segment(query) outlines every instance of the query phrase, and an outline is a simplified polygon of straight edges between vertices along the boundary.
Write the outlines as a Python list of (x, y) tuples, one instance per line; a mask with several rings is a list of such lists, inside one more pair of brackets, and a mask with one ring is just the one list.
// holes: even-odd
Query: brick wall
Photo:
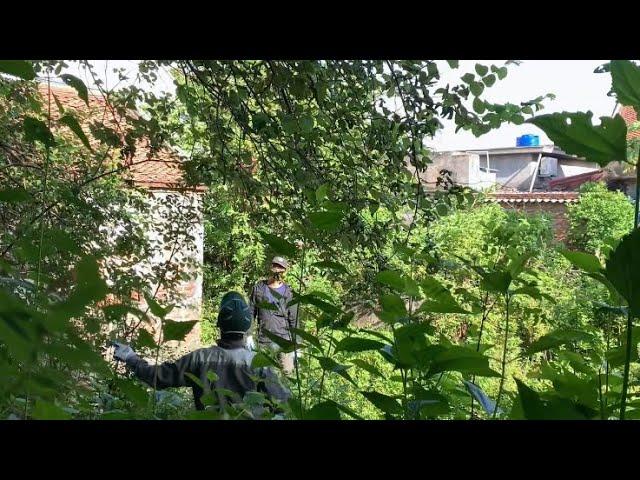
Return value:
[(506, 209), (522, 212), (529, 214), (547, 214), (553, 219), (554, 237), (557, 241), (565, 241), (569, 230), (569, 223), (567, 215), (567, 203), (546, 203), (542, 202), (530, 203), (512, 203), (500, 202), (501, 206)]

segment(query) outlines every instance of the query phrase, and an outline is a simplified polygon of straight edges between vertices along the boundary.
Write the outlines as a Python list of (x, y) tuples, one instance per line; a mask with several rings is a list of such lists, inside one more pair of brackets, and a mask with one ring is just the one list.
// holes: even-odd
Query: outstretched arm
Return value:
[(159, 365), (150, 365), (148, 362), (137, 355), (133, 355), (126, 360), (127, 367), (134, 372), (137, 377), (152, 387), (159, 389), (174, 387), (191, 386), (191, 381), (184, 375), (187, 373), (194, 373), (194, 355), (191, 353), (186, 355), (174, 362), (165, 362)]

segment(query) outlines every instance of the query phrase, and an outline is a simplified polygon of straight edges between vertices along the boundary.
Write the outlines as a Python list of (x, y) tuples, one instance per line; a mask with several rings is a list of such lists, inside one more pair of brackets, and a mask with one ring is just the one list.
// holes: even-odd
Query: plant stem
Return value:
[[(633, 314), (631, 310), (631, 306), (629, 306), (627, 318), (627, 330), (626, 339), (627, 343), (626, 347), (623, 383), (621, 398), (620, 415), (620, 420), (624, 420), (625, 415), (629, 378), (629, 374), (631, 359), (631, 352), (633, 347), (632, 342)], [(638, 219), (640, 212), (640, 152), (636, 166), (636, 191), (635, 198), (634, 221), (634, 229), (638, 227)]]
[(632, 337), (633, 317), (629, 307), (627, 318), (627, 324), (626, 347), (623, 383), (621, 397), (620, 420), (624, 420), (626, 407), (627, 392), (628, 390), (629, 374), (631, 359), (631, 352), (633, 347), (632, 342)]
[(504, 340), (503, 347), (503, 352), (501, 366), (501, 375), (498, 394), (492, 418), (495, 419), (499, 406), (501, 398), (503, 391), (505, 376), (506, 365), (507, 349), (507, 345), (509, 330), (509, 318), (510, 300), (510, 296), (508, 292), (505, 296), (506, 306), (506, 319)]

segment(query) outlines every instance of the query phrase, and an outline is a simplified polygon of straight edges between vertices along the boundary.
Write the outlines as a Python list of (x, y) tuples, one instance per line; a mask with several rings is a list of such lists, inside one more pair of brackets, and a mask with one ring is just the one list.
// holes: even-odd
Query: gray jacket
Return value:
[[(199, 349), (186, 355), (174, 362), (166, 362), (160, 365), (149, 365), (147, 361), (135, 355), (126, 360), (127, 367), (133, 371), (137, 377), (153, 387), (155, 379), (157, 389), (188, 386), (192, 388), (196, 409), (204, 410), (203, 395), (212, 394), (214, 402), (221, 408), (230, 403), (239, 403), (247, 392), (255, 391), (260, 392), (272, 400), (286, 402), (291, 396), (290, 391), (282, 385), (272, 370), (267, 367), (252, 369), (251, 362), (256, 353), (245, 348), (243, 341), (231, 341), (219, 340), (217, 346)], [(211, 381), (207, 375), (209, 371), (216, 374), (217, 380)], [(187, 372), (199, 379), (200, 385), (188, 376)]]
[[(285, 290), (280, 298), (268, 285), (266, 281), (260, 281), (254, 287), (250, 296), (250, 306), (257, 325), (257, 338), (259, 343), (263, 345), (269, 344), (273, 342), (263, 333), (266, 330), (286, 340), (300, 342), (299, 338), (294, 339), (290, 331), (290, 327), (298, 328), (298, 304), (287, 306), (293, 297), (293, 293), (289, 285), (284, 282)], [(262, 304), (272, 304), (274, 309), (264, 308)]]

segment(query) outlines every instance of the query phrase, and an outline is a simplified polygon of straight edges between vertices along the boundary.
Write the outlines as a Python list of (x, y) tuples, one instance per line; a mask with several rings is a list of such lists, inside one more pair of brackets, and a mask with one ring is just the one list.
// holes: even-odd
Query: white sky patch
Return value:
[[(493, 87), (484, 89), (483, 98), (492, 103), (519, 103), (550, 93), (556, 94), (555, 100), (545, 99), (544, 108), (539, 114), (566, 111), (570, 112), (591, 110), (594, 114), (594, 123), (598, 123), (598, 117), (611, 115), (615, 106), (615, 99), (607, 96), (611, 83), (610, 74), (594, 74), (593, 70), (606, 60), (526, 60), (520, 66), (510, 65), (508, 75), (502, 80), (497, 80)], [(457, 150), (480, 149), (515, 146), (516, 137), (529, 133), (539, 135), (541, 144), (551, 143), (547, 136), (538, 128), (529, 124), (517, 125), (507, 124), (478, 138), (471, 133), (460, 130), (456, 133), (453, 120), (440, 119), (444, 126), (427, 145), (434, 150)], [(104, 82), (107, 89), (124, 86), (135, 82), (139, 60), (92, 60), (96, 74)], [(460, 77), (468, 72), (475, 73), (475, 63), (502, 66), (506, 60), (461, 60), (458, 69), (451, 70), (445, 61), (437, 61), (441, 76), (438, 85), (453, 85), (462, 83)], [(159, 94), (163, 92), (175, 93), (175, 86), (168, 70), (164, 69), (158, 71), (158, 79), (155, 85), (137, 85)], [(68, 62), (71, 66), (63, 72), (79, 76), (90, 88), (93, 83), (91, 75), (76, 62)], [(113, 72), (113, 68), (124, 68), (128, 73), (129, 80), (119, 83), (117, 75)]]

